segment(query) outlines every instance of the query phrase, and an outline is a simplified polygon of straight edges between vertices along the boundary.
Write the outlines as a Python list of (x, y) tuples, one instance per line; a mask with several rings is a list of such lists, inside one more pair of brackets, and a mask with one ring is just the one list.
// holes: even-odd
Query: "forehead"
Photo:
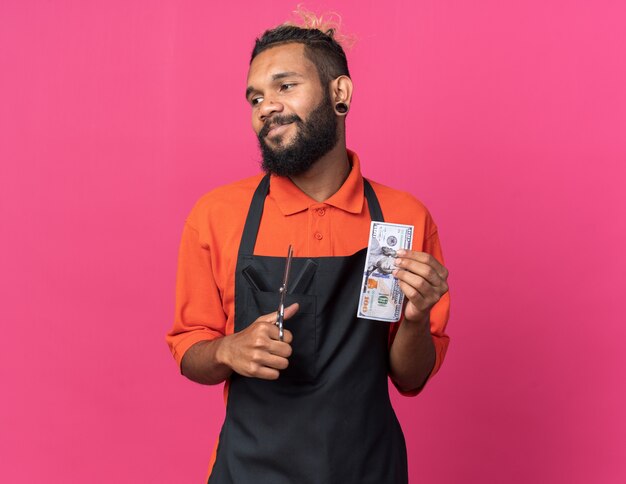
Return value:
[(294, 72), (306, 77), (314, 77), (318, 78), (316, 66), (305, 55), (305, 45), (298, 43), (290, 43), (272, 47), (262, 52), (255, 57), (250, 66), (248, 73), (247, 81), (248, 85), (255, 85), (271, 79), (273, 75), (284, 72)]

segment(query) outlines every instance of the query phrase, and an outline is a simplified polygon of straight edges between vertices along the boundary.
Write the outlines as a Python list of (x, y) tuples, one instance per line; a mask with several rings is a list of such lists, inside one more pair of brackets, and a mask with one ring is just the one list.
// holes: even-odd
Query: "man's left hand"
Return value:
[(392, 274), (397, 278), (401, 289), (408, 300), (405, 310), (405, 320), (412, 321), (428, 321), (430, 310), (448, 290), (447, 278), (449, 271), (431, 255), (427, 253), (407, 250), (398, 250), (395, 262), (396, 268)]

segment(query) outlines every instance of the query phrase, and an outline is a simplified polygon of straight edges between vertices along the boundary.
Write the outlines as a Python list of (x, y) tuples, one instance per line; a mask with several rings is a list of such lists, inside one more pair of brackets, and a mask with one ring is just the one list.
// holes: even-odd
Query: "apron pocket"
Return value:
[[(317, 363), (316, 348), (317, 350), (315, 313), (316, 300), (315, 296), (300, 294), (287, 294), (285, 307), (298, 302), (300, 306), (298, 312), (291, 318), (284, 321), (284, 328), (293, 333), (292, 354), (289, 359), (289, 367), (282, 371), (279, 380), (288, 380), (292, 382), (311, 382), (315, 380), (317, 373)], [(249, 324), (261, 315), (277, 311), (279, 300), (278, 292), (255, 291), (246, 287), (246, 305)]]

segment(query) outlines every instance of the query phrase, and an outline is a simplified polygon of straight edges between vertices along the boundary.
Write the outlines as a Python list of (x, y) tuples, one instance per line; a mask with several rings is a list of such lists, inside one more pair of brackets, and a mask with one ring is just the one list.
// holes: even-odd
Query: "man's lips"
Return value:
[(284, 123), (286, 124), (281, 124), (275, 125), (269, 130), (265, 136), (265, 137), (269, 137), (281, 134), (286, 130), (291, 123)]

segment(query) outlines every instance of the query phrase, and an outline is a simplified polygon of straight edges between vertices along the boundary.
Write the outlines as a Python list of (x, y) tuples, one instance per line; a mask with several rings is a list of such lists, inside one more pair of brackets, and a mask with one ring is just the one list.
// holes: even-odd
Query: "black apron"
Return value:
[[(402, 484), (408, 482), (405, 440), (389, 399), (388, 388), (388, 323), (360, 319), (356, 317), (367, 247), (351, 256), (343, 257), (293, 258), (286, 306), (297, 301), (301, 308), (284, 326), (293, 333), (292, 352), (288, 366), (275, 381), (244, 377), (235, 373), (231, 375), (226, 415), (209, 484)], [(241, 331), (262, 315), (276, 310), (279, 302), (278, 289), (281, 285), (286, 259), (282, 257), (254, 256), (253, 252), (270, 179), (267, 175), (260, 183), (253, 197), (246, 221), (238, 255), (235, 280), (235, 331)], [(381, 210), (372, 186), (364, 179), (364, 189), (372, 220), (384, 221)]]

